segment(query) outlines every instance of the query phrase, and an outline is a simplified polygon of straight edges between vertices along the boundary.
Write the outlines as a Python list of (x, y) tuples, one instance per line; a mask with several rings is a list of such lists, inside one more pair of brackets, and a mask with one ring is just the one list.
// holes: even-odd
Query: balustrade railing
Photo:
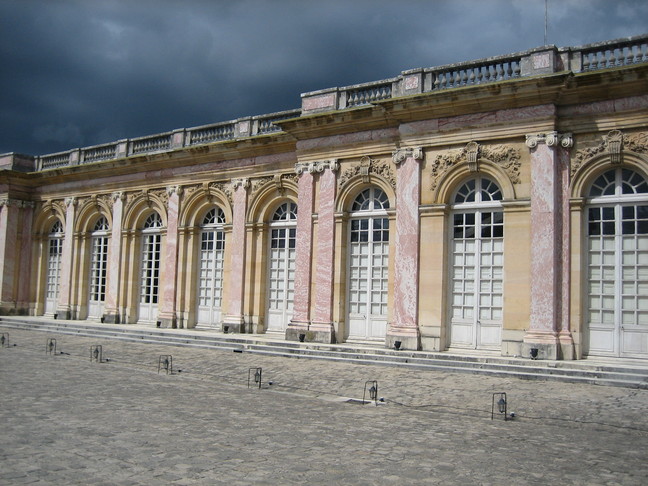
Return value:
[(580, 50), (581, 54), (581, 71), (585, 72), (635, 64), (648, 61), (648, 36), (641, 36), (614, 42), (609, 42), (585, 46)]
[(493, 58), (482, 61), (464, 63), (446, 66), (430, 69), (425, 71), (430, 79), (429, 88), (431, 91), (445, 89), (502, 81), (520, 77), (521, 75), (521, 56), (512, 56), (514, 57)]
[(147, 153), (171, 149), (171, 141), (172, 133), (168, 133), (166, 134), (160, 134), (148, 137), (145, 137), (133, 140), (131, 146), (131, 153), (136, 154)]
[(40, 157), (40, 170), (51, 169), (66, 166), (70, 164), (70, 156), (71, 152), (69, 150), (68, 152), (52, 154)]
[(258, 126), (256, 134), (264, 134), (277, 132), (282, 130), (279, 126), (274, 124), (274, 122), (297, 117), (301, 114), (301, 110), (297, 109), (264, 116), (255, 117), (258, 121)]
[(354, 87), (350, 87), (346, 89), (346, 104), (348, 107), (359, 106), (372, 103), (381, 100), (392, 98), (392, 81), (387, 79), (387, 82), (383, 81), (375, 84), (361, 85), (356, 88)]
[(188, 135), (187, 144), (190, 145), (204, 144), (222, 140), (226, 140), (234, 138), (235, 130), (235, 125), (232, 121), (227, 123), (224, 123), (193, 128), (188, 130)]
[(117, 152), (117, 143), (112, 144), (93, 147), (82, 149), (82, 163), (88, 163), (100, 161), (104, 160), (108, 160), (116, 158)]

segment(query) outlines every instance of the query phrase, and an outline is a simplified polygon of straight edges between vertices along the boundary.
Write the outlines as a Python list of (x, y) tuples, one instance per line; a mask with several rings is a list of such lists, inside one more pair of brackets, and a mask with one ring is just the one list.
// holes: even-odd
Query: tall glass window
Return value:
[(159, 213), (152, 213), (146, 220), (142, 232), (141, 266), (140, 285), (140, 308), (139, 321), (155, 321), (157, 318), (157, 307), (159, 295), (160, 264), (161, 258), (161, 235), (162, 221)]
[(48, 247), (47, 268), (45, 310), (46, 315), (55, 313), (59, 295), (60, 284), (61, 262), (63, 245), (64, 233), (63, 225), (60, 221), (56, 221), (52, 227), (48, 237)]
[(107, 272), (108, 252), (108, 234), (109, 226), (106, 218), (102, 216), (96, 223), (93, 229), (90, 240), (91, 253), (90, 258), (89, 293), (89, 301), (88, 316), (92, 318), (100, 317), (103, 313), (103, 302), (105, 301)]
[(291, 202), (287, 202), (280, 205), (274, 213), (270, 225), (270, 242), (268, 267), (268, 331), (284, 331), (292, 317), (294, 298), (296, 235), (297, 205)]
[(225, 221), (225, 216), (223, 210), (217, 207), (207, 212), (201, 223), (198, 282), (198, 325), (204, 325), (210, 327), (215, 327), (220, 323), (221, 315), (225, 241), (225, 234), (223, 228)]
[(587, 210), (587, 254), (588, 296), (589, 355), (636, 357), (648, 357), (648, 184), (643, 176), (631, 169), (617, 168), (603, 173), (595, 180), (590, 189)]
[(449, 292), (451, 299), (450, 346), (475, 349), (495, 349), (500, 347), (503, 306), (503, 251), (504, 237), (503, 214), (501, 207), (502, 192), (491, 179), (479, 177), (465, 182), (458, 190), (453, 198), (451, 257), (451, 288)]
[(388, 197), (380, 188), (373, 187), (364, 190), (356, 197), (351, 208), (349, 252), (348, 305), (349, 339), (383, 339), (386, 334), (388, 290), (389, 236), (389, 220), (386, 212), (389, 207)]

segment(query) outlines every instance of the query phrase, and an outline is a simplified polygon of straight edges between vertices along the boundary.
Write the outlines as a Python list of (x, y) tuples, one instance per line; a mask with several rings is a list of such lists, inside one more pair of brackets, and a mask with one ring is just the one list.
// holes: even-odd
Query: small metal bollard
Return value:
[[(377, 405), (378, 387), (378, 382), (375, 380), (365, 381), (362, 404), (365, 405), (365, 397), (368, 391), (369, 393), (369, 401), (373, 400), (375, 405)], [(367, 385), (371, 385), (369, 389), (367, 390)]]
[(56, 339), (52, 338), (48, 338), (46, 345), (46, 354), (52, 354), (56, 355), (56, 349), (57, 345), (56, 343)]
[(172, 373), (173, 369), (172, 360), (172, 355), (160, 355), (158, 363), (158, 373), (159, 375), (160, 369), (164, 369), (166, 372), (166, 374)]
[(103, 363), (102, 350), (102, 345), (92, 345), (90, 348), (90, 362), (95, 361), (99, 363)]
[(4, 332), (0, 334), (0, 347), (10, 347), (9, 342), (9, 333)]
[(249, 368), (248, 375), (248, 388), (250, 388), (251, 378), (252, 376), (254, 381), (255, 385), (258, 385), (258, 388), (261, 389), (262, 379), (262, 368), (258, 367), (259, 368)]
[[(507, 400), (506, 393), (502, 392), (497, 392), (492, 394), (492, 401), (491, 420), (493, 420), (495, 413), (495, 408), (497, 403), (497, 411), (503, 415), (505, 422), (507, 419)], [(496, 397), (500, 397), (499, 398), (496, 403)]]

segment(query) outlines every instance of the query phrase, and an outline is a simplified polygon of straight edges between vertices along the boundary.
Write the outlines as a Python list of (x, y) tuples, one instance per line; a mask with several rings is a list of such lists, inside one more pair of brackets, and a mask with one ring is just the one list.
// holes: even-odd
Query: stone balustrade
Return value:
[[(580, 73), (627, 66), (648, 61), (648, 34), (576, 47), (558, 48), (554, 46), (546, 46), (519, 53), (429, 68), (422, 68), (404, 71), (397, 77), (339, 88), (332, 88), (301, 94), (302, 108), (293, 110), (245, 118), (159, 134), (63, 152), (34, 157), (34, 167), (37, 171), (102, 161), (236, 139), (240, 137), (258, 136), (277, 132), (282, 129), (273, 122), (303, 115), (363, 106), (395, 97), (511, 80), (522, 77), (565, 71)], [(25, 155), (5, 154), (0, 156), (3, 166), (14, 166), (11, 160), (20, 161), (20, 170), (25, 170)]]

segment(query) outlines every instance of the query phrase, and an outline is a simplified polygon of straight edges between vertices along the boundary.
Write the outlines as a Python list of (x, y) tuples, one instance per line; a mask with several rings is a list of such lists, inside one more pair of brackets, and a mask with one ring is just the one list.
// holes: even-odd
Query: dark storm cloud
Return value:
[[(371, 81), (398, 75), (402, 70), (463, 61), (529, 49), (544, 43), (544, 0), (266, 0), (231, 1), (100, 0), (0, 0), (0, 152), (47, 153), (170, 130), (300, 107), (301, 92)], [(568, 47), (648, 32), (648, 2), (641, 0), (549, 0), (549, 43)]]

